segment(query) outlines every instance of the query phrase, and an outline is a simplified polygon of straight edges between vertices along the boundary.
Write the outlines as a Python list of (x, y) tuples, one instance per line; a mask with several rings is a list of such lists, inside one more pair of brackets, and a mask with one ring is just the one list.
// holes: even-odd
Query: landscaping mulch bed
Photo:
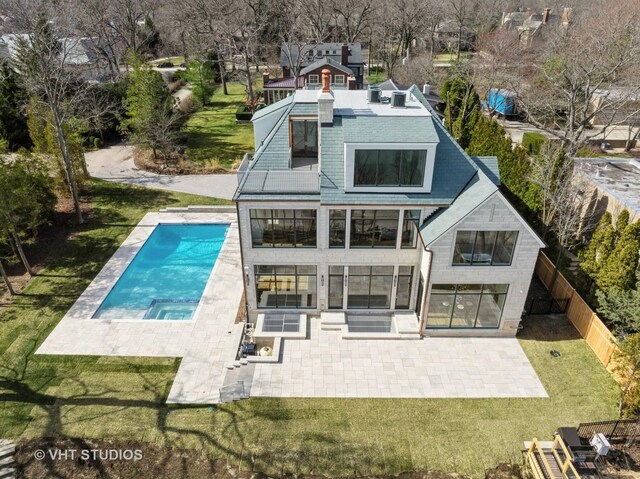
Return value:
[[(33, 271), (36, 275), (45, 268), (49, 261), (58, 256), (61, 249), (65, 247), (66, 243), (74, 235), (73, 231), (76, 220), (75, 212), (72, 200), (66, 197), (59, 197), (50, 225), (41, 228), (35, 242), (25, 246), (25, 252)], [(5, 268), (16, 293), (23, 291), (31, 279), (21, 262), (17, 262), (9, 265), (5, 264)], [(89, 220), (93, 213), (92, 196), (88, 190), (81, 193), (81, 209), (85, 220)], [(11, 302), (11, 297), (0, 279), (0, 311)]]
[[(72, 438), (42, 438), (38, 439), (21, 440), (17, 443), (15, 457), (17, 478), (34, 479), (43, 479), (53, 477), (67, 479), (129, 478), (144, 479), (212, 478), (221, 479), (267, 479), (267, 475), (246, 470), (240, 470), (227, 460), (209, 458), (201, 450), (165, 448), (155, 444), (132, 441), (113, 441)], [(465, 479), (465, 476), (435, 471), (415, 471), (403, 473), (397, 476), (375, 476), (370, 479), (454, 479)], [(520, 479), (519, 467), (504, 464), (487, 472), (487, 479)], [(294, 475), (299, 479), (322, 479), (323, 476), (310, 476)], [(359, 479), (367, 479), (367, 476), (358, 476)], [(293, 474), (284, 474), (293, 479)]]
[(224, 168), (217, 166), (199, 165), (195, 165), (190, 162), (182, 155), (177, 154), (172, 158), (168, 164), (161, 160), (154, 158), (151, 150), (136, 148), (133, 155), (135, 165), (138, 169), (164, 175), (182, 175), (205, 174), (217, 174), (234, 173), (233, 169)]

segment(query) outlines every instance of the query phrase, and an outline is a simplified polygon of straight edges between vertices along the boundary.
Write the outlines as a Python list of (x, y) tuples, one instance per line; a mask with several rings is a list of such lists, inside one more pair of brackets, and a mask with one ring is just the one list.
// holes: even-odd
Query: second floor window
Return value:
[(345, 75), (334, 75), (334, 84), (341, 85), (345, 84)]
[(402, 233), (401, 248), (415, 248), (417, 244), (417, 240), (421, 210), (404, 210)]
[(302, 209), (250, 209), (251, 234), (253, 247), (316, 247), (317, 242), (316, 237), (316, 210)]
[(518, 231), (458, 231), (457, 233), (453, 261), (453, 265), (473, 265), (496, 266), (507, 266), (511, 264), (515, 247)]
[(398, 210), (351, 210), (351, 219), (350, 248), (395, 248), (397, 235), (399, 214)]
[(329, 227), (329, 248), (344, 248), (346, 241), (346, 210), (330, 210)]
[(320, 83), (319, 79), (319, 75), (315, 74), (310, 74), (308, 77), (308, 83), (311, 84), (318, 84)]
[(290, 141), (291, 153), (293, 158), (317, 158), (318, 154), (318, 119), (300, 119), (292, 118), (290, 121)]
[(354, 168), (354, 186), (384, 186), (421, 187), (424, 181), (427, 151), (421, 150), (356, 150)]

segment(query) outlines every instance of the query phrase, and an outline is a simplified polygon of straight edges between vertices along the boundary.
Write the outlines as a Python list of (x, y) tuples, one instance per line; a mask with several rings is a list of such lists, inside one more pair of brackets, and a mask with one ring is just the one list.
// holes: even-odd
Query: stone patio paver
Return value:
[(257, 364), (253, 379), (251, 396), (280, 397), (358, 397), (435, 398), (548, 397), (546, 392), (516, 338), (426, 338), (422, 340), (342, 340), (339, 332), (321, 330), (319, 322), (311, 319), (310, 338), (306, 340), (284, 340), (282, 351), (282, 362), (277, 364)]

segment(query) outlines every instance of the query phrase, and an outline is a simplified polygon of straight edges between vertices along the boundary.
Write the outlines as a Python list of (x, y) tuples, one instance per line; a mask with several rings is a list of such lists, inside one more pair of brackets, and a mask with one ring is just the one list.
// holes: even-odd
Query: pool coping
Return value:
[[(172, 320), (162, 320), (143, 318), (98, 318), (94, 316), (134, 259), (158, 226), (163, 225), (174, 225), (178, 224), (193, 225), (228, 225), (218, 256), (220, 256), (225, 246), (232, 224), (231, 222), (191, 221), (184, 219), (178, 221), (174, 218), (159, 218), (164, 220), (146, 225), (141, 224), (150, 215), (146, 215), (133, 230), (87, 288), (83, 295), (93, 286), (107, 268), (122, 246), (132, 246), (128, 252), (126, 261), (118, 265), (114, 270), (107, 273), (116, 277), (111, 285), (101, 285), (94, 288), (101, 291), (97, 306), (89, 318), (81, 318), (84, 320), (89, 319), (93, 321), (120, 322), (141, 321), (176, 322), (196, 321), (198, 316), (201, 311), (202, 299), (210, 288), (213, 279), (218, 265), (218, 257), (215, 261), (200, 298), (196, 309), (190, 319)], [(201, 219), (202, 213), (197, 213), (196, 219)], [(161, 212), (160, 214), (170, 214), (173, 212)]]
[[(152, 212), (144, 216), (37, 350), (37, 354), (177, 357), (202, 360), (222, 354), (226, 358), (235, 356), (240, 340), (242, 328), (236, 328), (235, 322), (243, 291), (243, 278), (240, 260), (239, 232), (236, 214), (228, 212)], [(101, 319), (92, 317), (108, 293), (142, 246), (158, 223), (229, 224), (225, 240), (210, 274), (196, 312), (191, 320)]]

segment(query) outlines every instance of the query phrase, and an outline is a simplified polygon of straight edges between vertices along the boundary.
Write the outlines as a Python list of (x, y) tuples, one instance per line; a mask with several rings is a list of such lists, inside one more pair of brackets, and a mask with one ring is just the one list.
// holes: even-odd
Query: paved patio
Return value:
[(321, 331), (319, 321), (311, 321), (309, 340), (283, 340), (281, 364), (256, 364), (250, 396), (289, 397), (467, 398), (512, 397), (548, 397), (546, 392), (516, 338), (427, 338), (420, 340), (341, 340), (339, 331)]

